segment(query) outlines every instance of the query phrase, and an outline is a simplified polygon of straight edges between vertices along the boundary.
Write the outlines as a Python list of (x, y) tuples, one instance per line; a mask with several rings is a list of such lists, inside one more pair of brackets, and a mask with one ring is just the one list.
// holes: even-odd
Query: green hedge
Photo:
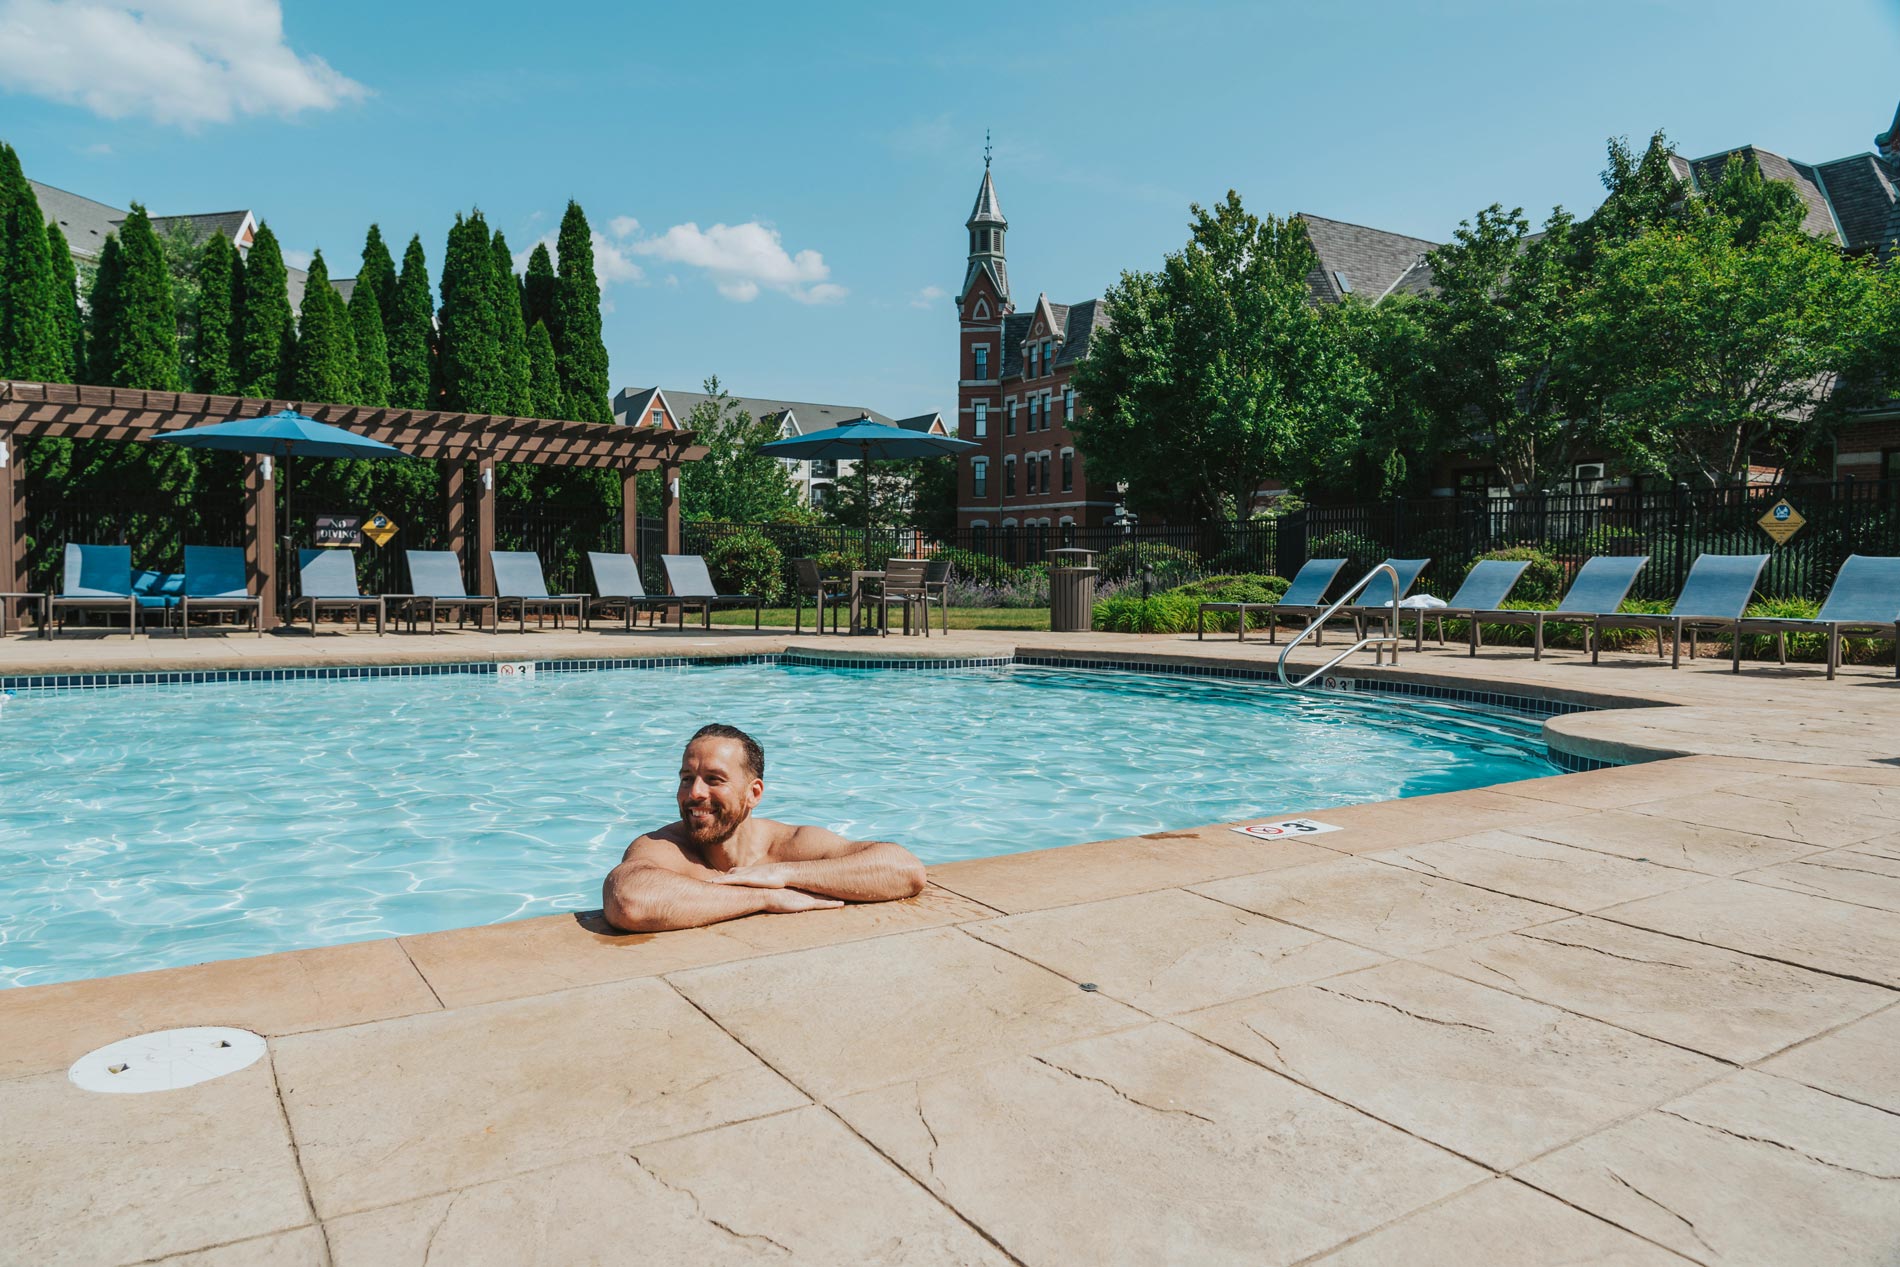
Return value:
[(1566, 580), (1564, 567), (1544, 551), (1531, 547), (1514, 547), (1496, 550), (1480, 555), (1477, 560), (1525, 561), (1527, 566), (1510, 593), (1521, 602), (1553, 604), (1561, 596)]
[(778, 547), (761, 532), (745, 531), (722, 537), (707, 549), (705, 556), (709, 572), (721, 591), (759, 595), (770, 605), (776, 603), (784, 592), (784, 557)]
[[(1182, 633), (1196, 628), (1200, 604), (1207, 601), (1265, 603), (1278, 602), (1289, 583), (1280, 577), (1256, 574), (1239, 574), (1204, 578), (1142, 600), (1137, 594), (1127, 594), (1099, 601), (1094, 608), (1093, 628), (1104, 631), (1136, 633)], [(1206, 629), (1232, 631), (1237, 627), (1238, 613), (1207, 613)]]

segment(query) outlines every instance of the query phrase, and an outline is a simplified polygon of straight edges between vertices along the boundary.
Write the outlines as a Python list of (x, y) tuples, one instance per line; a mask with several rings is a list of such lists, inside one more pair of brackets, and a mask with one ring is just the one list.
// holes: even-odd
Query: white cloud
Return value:
[(87, 156), (108, 157), (114, 153), (113, 148), (109, 143), (99, 142), (85, 147), (81, 152)]
[(807, 249), (788, 254), (777, 231), (757, 221), (735, 225), (715, 224), (703, 230), (695, 223), (676, 224), (660, 236), (636, 241), (630, 246), (634, 252), (701, 269), (708, 273), (720, 294), (737, 302), (750, 302), (766, 287), (803, 303), (820, 304), (840, 301), (848, 293), (844, 287), (828, 281), (830, 270), (819, 251)]
[(319, 56), (298, 54), (286, 44), (278, 0), (33, 0), (0, 0), (0, 81), (7, 89), (82, 107), (110, 119), (145, 116), (158, 123), (189, 128), (255, 114), (292, 116), (306, 110), (326, 110), (369, 96), (369, 89), (334, 70)]
[(625, 238), (630, 236), (639, 229), (639, 221), (632, 216), (615, 216), (610, 222), (610, 229), (614, 238)]
[(919, 290), (911, 299), (911, 306), (920, 309), (928, 309), (936, 307), (939, 301), (946, 297), (947, 292), (941, 287), (934, 285), (928, 285)]
[[(591, 237), (597, 283), (603, 291), (612, 283), (643, 283), (645, 276), (643, 269), (629, 257), (627, 248), (613, 242), (597, 230), (592, 230)], [(558, 268), (559, 262), (558, 233), (549, 232), (511, 256), (517, 273), (523, 273), (536, 245), (545, 245)], [(611, 223), (617, 227), (622, 221), (637, 224), (627, 217), (620, 217)]]

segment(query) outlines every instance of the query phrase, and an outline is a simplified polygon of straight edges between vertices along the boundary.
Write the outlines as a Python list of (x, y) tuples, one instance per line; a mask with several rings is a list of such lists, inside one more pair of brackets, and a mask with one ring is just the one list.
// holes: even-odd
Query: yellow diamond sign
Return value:
[(379, 547), (385, 546), (398, 533), (398, 526), (386, 515), (379, 512), (370, 516), (364, 523), (362, 529), (363, 534), (371, 539)]
[(1777, 545), (1783, 544), (1793, 537), (1805, 523), (1804, 519), (1785, 498), (1780, 500), (1765, 513), (1758, 523)]

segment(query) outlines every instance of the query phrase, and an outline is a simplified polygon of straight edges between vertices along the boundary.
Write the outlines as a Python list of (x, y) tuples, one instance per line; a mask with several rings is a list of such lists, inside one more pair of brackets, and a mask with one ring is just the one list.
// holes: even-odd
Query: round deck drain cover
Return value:
[(69, 1069), (69, 1080), (84, 1090), (113, 1093), (143, 1093), (186, 1087), (245, 1069), (265, 1053), (266, 1043), (260, 1035), (239, 1028), (199, 1027), (158, 1031), (116, 1041), (82, 1056)]

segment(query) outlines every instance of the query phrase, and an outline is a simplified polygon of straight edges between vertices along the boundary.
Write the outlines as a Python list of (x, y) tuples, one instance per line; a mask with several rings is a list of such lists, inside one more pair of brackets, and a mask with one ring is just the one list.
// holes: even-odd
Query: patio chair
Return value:
[(322, 611), (354, 610), (358, 630), (362, 630), (364, 612), (374, 612), (378, 637), (384, 634), (386, 607), (382, 597), (362, 594), (358, 588), (354, 550), (340, 548), (299, 549), (299, 596), (289, 607), (290, 623), (294, 625), (299, 610), (308, 610), (312, 635), (316, 636), (318, 617)]
[(244, 548), (239, 547), (187, 546), (184, 550), (183, 592), (179, 600), (182, 635), (189, 638), (192, 610), (248, 613), (254, 630), (259, 638), (263, 635), (261, 599), (250, 592)]
[[(1356, 637), (1363, 637), (1365, 622), (1373, 617), (1387, 620), (1389, 629), (1395, 632), (1398, 613), (1393, 610), (1392, 600), (1386, 597), (1391, 587), (1390, 579), (1380, 574), (1362, 590), (1358, 600), (1341, 611), (1340, 615), (1349, 615), (1354, 621)], [(1398, 578), (1398, 597), (1401, 602), (1409, 595), (1419, 576), (1433, 560), (1427, 557), (1414, 559), (1387, 558), (1379, 565), (1392, 567)]]
[(1473, 610), (1468, 613), (1470, 654), (1475, 657), (1480, 638), (1479, 627), (1481, 623), (1528, 625), (1534, 629), (1534, 659), (1541, 659), (1546, 622), (1593, 623), (1597, 616), (1615, 613), (1627, 595), (1637, 575), (1648, 561), (1647, 556), (1598, 556), (1587, 560), (1579, 570), (1554, 610), (1542, 611), (1507, 609)]
[(911, 612), (914, 605), (923, 617), (923, 633), (928, 638), (929, 630), (926, 581), (928, 564), (926, 560), (894, 558), (888, 561), (884, 570), (880, 611), (880, 631), (888, 637), (888, 613), (891, 605), (898, 604), (903, 608), (904, 635), (911, 633)]
[(1740, 620), (1769, 556), (1698, 554), (1669, 615), (1606, 612), (1592, 621), (1592, 664), (1600, 663), (1601, 631), (1606, 628), (1643, 628), (1656, 630), (1658, 657), (1662, 657), (1662, 632), (1669, 629), (1672, 635), (1671, 668), (1679, 668), (1683, 632), (1689, 633), (1691, 658), (1695, 658), (1697, 632), (1702, 629), (1727, 630), (1732, 638), (1732, 671), (1740, 672)]
[(1739, 664), (1740, 635), (1752, 632), (1776, 634), (1778, 663), (1786, 666), (1786, 633), (1824, 633), (1827, 638), (1827, 679), (1834, 680), (1841, 660), (1841, 639), (1848, 632), (1896, 641), (1896, 677), (1900, 677), (1900, 557), (1850, 555), (1841, 567), (1817, 615), (1811, 619), (1779, 617), (1743, 617), (1739, 624), (1736, 657)]
[(679, 624), (682, 628), (687, 607), (700, 608), (704, 614), (704, 627), (710, 629), (712, 611), (717, 606), (755, 606), (755, 630), (760, 629), (762, 614), (762, 596), (747, 594), (720, 594), (713, 584), (703, 557), (696, 555), (661, 555), (671, 593), (669, 606), (677, 604), (679, 608)]
[(430, 634), (436, 633), (440, 611), (446, 608), (456, 612), (458, 627), (464, 626), (472, 612), (478, 631), (481, 627), (484, 609), (490, 616), (490, 633), (499, 633), (499, 601), (494, 595), (472, 595), (467, 592), (461, 559), (455, 552), (408, 549), (404, 551), (410, 579), (410, 593), (401, 595), (385, 595), (385, 602), (392, 606), (392, 615), (407, 618), (409, 629), (414, 632), (420, 612), (428, 611)]
[(1444, 619), (1470, 618), (1475, 613), (1497, 609), (1528, 567), (1528, 561), (1494, 560), (1475, 562), (1456, 592), (1443, 608), (1412, 609), (1415, 620), (1415, 651), (1422, 651), (1424, 623), (1428, 617), (1436, 620), (1438, 641), (1444, 646)]
[(628, 553), (588, 552), (588, 558), (596, 595), (589, 602), (590, 614), (599, 607), (618, 605), (625, 607), (626, 628), (631, 631), (635, 612), (646, 609), (651, 625), (654, 613), (663, 614), (667, 603), (663, 600), (646, 594), (637, 559)]
[(149, 569), (133, 571), (132, 590), (138, 598), (141, 615), (141, 625), (149, 630), (155, 620), (161, 626), (169, 627), (172, 613), (177, 610), (183, 597), (186, 577), (184, 573), (164, 573)]
[(850, 588), (849, 579), (825, 575), (815, 560), (807, 557), (793, 558), (795, 610), (795, 632), (802, 632), (802, 603), (807, 598), (814, 598), (817, 614), (816, 631), (822, 633), (824, 629), (826, 606), (830, 606), (833, 633), (837, 633), (841, 608), (849, 606)]
[(87, 545), (69, 543), (64, 546), (61, 590), (48, 596), (46, 604), (50, 617), (45, 626), (45, 636), (52, 638), (56, 627), (63, 627), (62, 612), (71, 609), (110, 610), (123, 607), (128, 616), (130, 634), (135, 637), (139, 629), (141, 602), (133, 586), (130, 548), (126, 546)]
[(1345, 559), (1312, 559), (1302, 566), (1279, 601), (1271, 604), (1211, 601), (1200, 604), (1197, 614), (1197, 640), (1204, 638), (1205, 615), (1210, 612), (1239, 612), (1239, 640), (1244, 641), (1249, 611), (1263, 611), (1269, 613), (1267, 625), (1271, 643), (1275, 640), (1278, 618), (1281, 614), (1313, 616), (1323, 609), (1323, 597), (1345, 564)]
[(931, 559), (926, 569), (924, 606), (926, 623), (928, 623), (928, 607), (933, 600), (938, 604), (942, 619), (941, 629), (947, 636), (948, 628), (948, 604), (949, 586), (952, 567), (948, 560)]
[(497, 616), (510, 603), (514, 604), (519, 624), (518, 632), (525, 633), (528, 610), (554, 613), (556, 628), (560, 629), (562, 613), (572, 610), (581, 629), (587, 628), (586, 607), (588, 595), (576, 593), (551, 594), (547, 587), (538, 555), (532, 552), (488, 551), (498, 599)]

